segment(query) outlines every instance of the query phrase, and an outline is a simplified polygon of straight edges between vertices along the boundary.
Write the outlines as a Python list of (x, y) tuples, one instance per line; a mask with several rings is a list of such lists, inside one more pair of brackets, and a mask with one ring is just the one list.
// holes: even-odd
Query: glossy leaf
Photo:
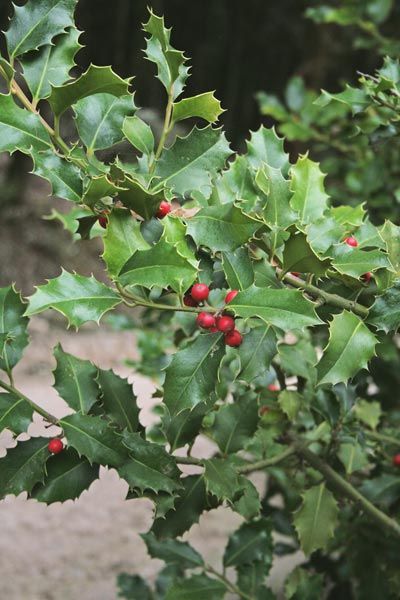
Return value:
[(101, 418), (78, 414), (73, 414), (62, 418), (59, 422), (70, 445), (78, 452), (80, 456), (85, 456), (91, 464), (96, 463), (117, 467), (123, 464), (128, 458), (127, 452), (122, 445), (120, 436), (112, 430), (106, 422)]
[(23, 316), (26, 308), (26, 304), (22, 302), (20, 294), (15, 290), (13, 286), (9, 286), (4, 288), (0, 288), (0, 334), (5, 336), (4, 340), (1, 346), (0, 359), (0, 369), (9, 372), (14, 368), (21, 358), (24, 350), (28, 343), (28, 337), (27, 328), (29, 321), (28, 317)]
[(87, 414), (97, 399), (99, 393), (99, 389), (95, 380), (98, 373), (97, 367), (87, 360), (83, 360), (63, 351), (62, 347), (59, 343), (55, 348), (53, 353), (57, 362), (55, 370), (53, 371), (55, 381), (54, 386), (58, 393), (74, 411), (83, 414)]
[(67, 27), (74, 25), (73, 19), (73, 15), (77, 0), (41, 0), (39, 3), (31, 0), (21, 7), (14, 5), (14, 14), (8, 30), (5, 34), (8, 52), (11, 58), (19, 56), (30, 50), (32, 50), (49, 43), (56, 35), (64, 32)]
[(82, 199), (83, 189), (83, 174), (77, 166), (55, 154), (53, 150), (48, 150), (44, 152), (36, 152), (33, 154), (34, 164), (33, 173), (36, 175), (48, 180), (51, 184), (52, 188), (52, 193), (57, 196), (76, 203), (80, 203)]
[(306, 224), (311, 223), (321, 217), (327, 208), (327, 202), (328, 196), (325, 192), (324, 187), (324, 180), (325, 176), (319, 168), (319, 164), (312, 161), (306, 156), (302, 156), (291, 168), (291, 189), (293, 192), (291, 203), (292, 207), (299, 213), (299, 218), (300, 222)]
[(358, 250), (357, 248), (353, 248), (344, 243), (335, 247), (333, 253), (334, 258), (333, 259), (332, 264), (340, 273), (352, 276), (352, 277), (359, 278), (367, 272), (373, 272), (380, 268), (390, 268), (391, 266), (388, 260), (387, 255), (379, 250)]
[(250, 164), (246, 155), (237, 155), (233, 161), (229, 163), (228, 168), (217, 176), (210, 200), (210, 204), (230, 204), (237, 201), (239, 206), (246, 212), (250, 212), (258, 206), (260, 198), (259, 193), (254, 181), (254, 176), (250, 167)]
[(6, 429), (8, 429), (15, 434), (24, 433), (32, 422), (33, 410), (29, 404), (19, 397), (11, 393), (0, 393), (0, 432)]
[(264, 164), (258, 171), (255, 180), (258, 186), (264, 193), (267, 198), (262, 213), (264, 219), (267, 224), (273, 231), (277, 228), (285, 229), (298, 221), (298, 214), (291, 208), (290, 203), (291, 192), (290, 189), (290, 182), (284, 178), (280, 169)]
[(80, 137), (87, 149), (89, 155), (98, 150), (110, 147), (123, 140), (124, 136), (122, 129), (125, 117), (132, 117), (136, 109), (133, 102), (133, 97), (129, 95), (118, 97), (108, 93), (96, 93), (79, 100), (74, 106), (75, 120), (76, 126)]
[(173, 190), (173, 192), (185, 197), (195, 190), (206, 192), (210, 188), (211, 179), (215, 177), (217, 171), (223, 168), (226, 160), (231, 153), (229, 146), (221, 129), (214, 129), (210, 126), (203, 129), (194, 128), (185, 138), (178, 137), (172, 146), (164, 151), (157, 163), (155, 174), (157, 181), (155, 189), (165, 186)]
[(300, 329), (304, 327), (319, 324), (320, 322), (314, 311), (312, 303), (304, 298), (299, 290), (281, 289), (264, 289), (253, 286), (247, 290), (238, 293), (234, 299), (229, 303), (229, 308), (233, 310), (239, 316), (243, 318), (257, 316), (268, 324), (272, 324), (285, 330), (294, 329)]
[(154, 137), (150, 126), (137, 116), (127, 116), (123, 123), (122, 129), (125, 136), (132, 145), (144, 154), (149, 155), (154, 151)]
[(367, 368), (368, 362), (375, 353), (375, 347), (377, 339), (360, 318), (353, 313), (345, 311), (338, 315), (334, 315), (329, 328), (329, 341), (317, 366), (319, 384), (331, 383), (333, 385), (340, 382), (346, 383), (348, 379), (354, 376), (360, 369)]
[(124, 190), (124, 189), (110, 180), (108, 176), (104, 175), (91, 177), (84, 189), (82, 199), (82, 203), (90, 207), (92, 207), (99, 201), (110, 196), (114, 196)]
[(211, 123), (217, 121), (219, 116), (224, 112), (219, 101), (214, 96), (213, 92), (208, 92), (192, 97), (186, 98), (173, 104), (172, 117), (172, 122), (177, 122), (188, 118), (197, 117), (201, 118)]
[(164, 561), (168, 564), (172, 564), (177, 563), (181, 568), (188, 569), (204, 566), (204, 562), (201, 556), (189, 543), (171, 539), (159, 540), (155, 537), (153, 533), (150, 532), (146, 534), (140, 534), (146, 544), (149, 555), (153, 558), (157, 558)]
[(110, 370), (99, 369), (97, 381), (101, 391), (101, 403), (106, 412), (107, 417), (121, 428), (131, 432), (136, 432), (139, 424), (139, 409), (137, 405), (137, 399), (133, 391), (132, 386), (127, 380), (120, 377)]
[(86, 458), (81, 458), (72, 448), (64, 449), (60, 455), (51, 457), (47, 464), (47, 472), (43, 482), (35, 486), (29, 496), (47, 504), (51, 504), (55, 502), (64, 502), (70, 499), (74, 500), (80, 496), (82, 492), (88, 489), (92, 482), (98, 478), (99, 472), (99, 465), (91, 465)]
[(317, 277), (321, 277), (326, 274), (326, 272), (330, 265), (330, 260), (321, 260), (314, 252), (308, 242), (306, 237), (303, 233), (299, 232), (295, 235), (292, 235), (285, 244), (285, 247), (283, 253), (283, 269), (286, 271), (304, 273), (312, 273)]
[(251, 133), (250, 141), (247, 142), (248, 153), (248, 159), (252, 167), (256, 169), (262, 167), (263, 163), (268, 165), (273, 168), (279, 169), (284, 173), (287, 171), (289, 163), (289, 156), (284, 150), (284, 141), (276, 133), (274, 129), (267, 129), (262, 126), (256, 131)]
[(78, 41), (81, 32), (74, 27), (71, 27), (66, 34), (62, 34), (55, 39), (53, 43), (43, 46), (38, 50), (35, 50), (25, 56), (22, 60), (23, 73), (32, 95), (33, 101), (35, 103), (40, 99), (48, 97), (51, 91), (51, 84), (55, 86), (61, 85), (69, 79), (69, 72), (75, 64), (74, 58), (77, 52), (83, 47)]
[(236, 531), (230, 537), (223, 558), (223, 563), (225, 567), (238, 566), (249, 564), (259, 560), (263, 562), (267, 574), (272, 562), (273, 551), (272, 530), (272, 524), (268, 519), (262, 518), (250, 523), (245, 523)]
[(41, 122), (39, 116), (17, 106), (10, 94), (0, 94), (0, 152), (7, 151), (11, 153), (17, 150), (27, 153), (32, 149), (38, 151), (44, 151), (51, 147), (50, 137), (47, 131)]
[(252, 262), (249, 256), (247, 248), (240, 247), (233, 252), (222, 252), (222, 265), (228, 285), (231, 289), (239, 290), (243, 290), (251, 286), (254, 282), (254, 274)]
[(289, 575), (285, 582), (285, 597), (289, 600), (293, 599), (307, 598), (307, 600), (320, 600), (323, 596), (326, 587), (321, 573), (310, 573), (310, 571), (300, 567), (296, 567)]
[(204, 600), (205, 596), (209, 600), (222, 600), (226, 593), (227, 589), (223, 582), (216, 579), (213, 579), (204, 574), (197, 574), (186, 579), (175, 581), (169, 589), (168, 589), (164, 600)]
[(95, 66), (91, 64), (85, 73), (71, 83), (61, 86), (51, 86), (51, 93), (49, 97), (49, 101), (53, 111), (57, 117), (62, 115), (66, 109), (74, 105), (80, 100), (94, 94), (106, 93), (118, 97), (124, 96), (128, 94), (129, 80), (124, 80), (112, 71), (111, 67), (107, 66)]
[(187, 444), (190, 444), (199, 432), (201, 427), (204, 416), (209, 409), (208, 404), (202, 402), (196, 405), (193, 409), (189, 408), (171, 416), (167, 410), (163, 416), (162, 423), (163, 431), (173, 451)]
[(102, 256), (107, 266), (107, 270), (111, 277), (117, 276), (125, 263), (137, 250), (144, 250), (149, 248), (148, 244), (143, 238), (140, 231), (140, 225), (128, 210), (114, 208), (111, 213), (107, 216), (108, 221), (106, 233), (104, 237), (104, 252)]
[(204, 461), (205, 470), (204, 475), (207, 491), (213, 494), (220, 500), (227, 500), (232, 502), (238, 494), (239, 490), (239, 483), (237, 473), (233, 465), (226, 459), (213, 458)]
[(237, 495), (240, 494), (240, 497), (233, 502), (232, 507), (233, 510), (243, 516), (246, 521), (256, 518), (260, 515), (261, 507), (261, 501), (259, 493), (257, 489), (253, 483), (243, 475), (238, 476), (238, 484)]
[[(262, 588), (262, 584), (267, 575), (265, 564), (262, 560), (258, 560), (249, 564), (238, 566), (237, 571), (238, 576), (237, 580), (237, 584), (240, 590), (256, 600), (268, 600), (268, 596), (260, 595)], [(273, 595), (271, 595), (269, 600), (273, 600)]]
[(204, 245), (210, 248), (214, 252), (221, 251), (232, 252), (244, 244), (250, 239), (260, 227), (261, 223), (245, 214), (236, 206), (230, 204), (226, 204), (221, 206), (211, 206), (200, 210), (195, 216), (188, 220), (187, 229), (187, 233), (192, 236), (197, 245)]
[(47, 446), (49, 438), (30, 438), (28, 441), (20, 442), (14, 448), (8, 449), (6, 456), (0, 459), (0, 498), (4, 498), (8, 494), (17, 495), (24, 491), (30, 492), (35, 484), (43, 480), (46, 462), (50, 456)]
[(339, 510), (335, 499), (331, 492), (327, 490), (325, 482), (306, 490), (302, 496), (303, 500), (301, 507), (294, 514), (294, 525), (298, 533), (302, 549), (307, 556), (318, 549), (324, 549), (334, 533), (335, 528), (337, 524)]
[(341, 223), (337, 223), (335, 219), (325, 216), (318, 219), (309, 224), (306, 229), (307, 235), (307, 240), (313, 252), (319, 255), (323, 255), (332, 256), (328, 251), (331, 246), (340, 242), (344, 239), (346, 231), (346, 225)]
[(188, 260), (188, 262), (197, 268), (198, 264), (199, 264), (193, 251), (189, 246), (187, 235), (187, 228), (180, 218), (170, 215), (168, 218), (163, 220), (163, 224), (164, 228), (163, 237), (165, 241), (174, 246), (179, 254)]
[(381, 295), (376, 297), (375, 301), (370, 310), (368, 318), (368, 322), (377, 327), (377, 328), (386, 332), (392, 331), (396, 331), (400, 325), (400, 281), (395, 281), (392, 287)]
[(42, 286), (38, 286), (35, 293), (29, 299), (29, 306), (24, 315), (29, 316), (43, 311), (49, 308), (53, 308), (65, 316), (68, 320), (69, 325), (73, 325), (77, 328), (86, 322), (92, 320), (98, 322), (102, 315), (121, 302), (120, 298), (114, 291), (98, 281), (93, 277), (85, 277), (67, 272), (63, 270), (61, 275)]
[(185, 409), (193, 409), (197, 404), (206, 402), (214, 390), (217, 382), (220, 364), (225, 352), (224, 344), (219, 334), (201, 334), (192, 343), (175, 353), (170, 364), (167, 368), (164, 389), (164, 402), (168, 409), (171, 416), (179, 413)]
[(176, 465), (176, 459), (169, 454), (161, 445), (146, 441), (142, 438), (139, 433), (131, 433), (125, 432), (123, 438), (123, 442), (129, 452), (129, 460), (118, 469), (120, 475), (127, 481), (131, 488), (137, 488), (142, 491), (148, 489), (157, 493), (161, 491), (172, 494), (181, 487), (179, 478), (180, 472)]
[(224, 455), (236, 452), (244, 448), (248, 441), (254, 434), (257, 428), (258, 422), (258, 410), (257, 399), (254, 397), (243, 397), (231, 404), (226, 404), (219, 408), (214, 421), (210, 434), (217, 444)]
[(163, 192), (152, 192), (143, 187), (144, 186), (137, 181), (127, 178), (122, 184), (124, 189), (123, 191), (119, 191), (118, 198), (122, 203), (123, 205), (132, 210), (145, 219), (149, 219), (154, 216), (159, 208), (161, 200), (163, 200), (164, 196)]
[(240, 369), (236, 378), (241, 381), (250, 382), (257, 377), (262, 375), (270, 366), (271, 362), (277, 351), (277, 343), (276, 336), (271, 326), (260, 325), (260, 326), (252, 327), (248, 333), (243, 337), (243, 341), (239, 349)]

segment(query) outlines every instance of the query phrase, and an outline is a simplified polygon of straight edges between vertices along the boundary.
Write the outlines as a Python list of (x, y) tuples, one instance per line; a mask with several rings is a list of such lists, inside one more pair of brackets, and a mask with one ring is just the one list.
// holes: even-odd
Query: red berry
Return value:
[(208, 329), (215, 326), (215, 318), (212, 314), (205, 312), (201, 312), (197, 317), (196, 321), (197, 321), (198, 326), (204, 329)]
[(98, 217), (98, 221), (101, 227), (105, 229), (107, 228), (108, 222), (108, 217), (107, 219), (108, 212), (106, 211), (102, 211), (102, 215), (104, 215), (105, 216), (100, 216)]
[(171, 205), (167, 202), (163, 200), (160, 204), (159, 210), (155, 213), (155, 217), (156, 217), (160, 219), (164, 218), (172, 209)]
[(217, 319), (217, 329), (222, 332), (227, 333), (234, 330), (235, 326), (235, 322), (233, 318), (229, 316), (221, 316), (221, 317)]
[(226, 294), (225, 298), (225, 302), (226, 304), (230, 302), (238, 293), (238, 290), (232, 290)]
[(48, 449), (51, 453), (55, 454), (59, 454), (63, 450), (64, 446), (63, 442), (59, 439), (57, 438), (53, 438), (55, 439), (50, 440), (48, 444)]
[(353, 237), (346, 237), (344, 241), (346, 241), (344, 242), (350, 246), (355, 247), (359, 246), (358, 245), (358, 241)]
[(260, 416), (262, 416), (267, 413), (269, 412), (269, 408), (265, 406), (261, 408), (259, 412)]
[(209, 287), (205, 284), (203, 284), (199, 283), (192, 286), (190, 294), (191, 296), (196, 302), (200, 302), (204, 300), (208, 297), (209, 293)]
[(217, 327), (215, 326), (214, 326), (209, 329), (209, 333), (215, 333), (219, 331)]
[(364, 274), (363, 274), (360, 279), (364, 282), (367, 283), (369, 282), (372, 276), (373, 275), (369, 272), (368, 272)]
[(190, 295), (186, 295), (183, 299), (183, 303), (185, 306), (192, 307), (197, 307), (198, 305), (198, 304)]
[(241, 345), (242, 341), (242, 336), (239, 331), (235, 330), (233, 330), (225, 334), (225, 340), (227, 344), (228, 345), (232, 347), (237, 347)]
[(277, 387), (275, 384), (272, 384), (268, 385), (268, 390), (273, 391), (277, 391), (278, 388)]
[(393, 456), (393, 465), (397, 467), (400, 467), (400, 454), (397, 454)]
[(298, 277), (300, 274), (299, 272), (291, 272), (291, 275)]

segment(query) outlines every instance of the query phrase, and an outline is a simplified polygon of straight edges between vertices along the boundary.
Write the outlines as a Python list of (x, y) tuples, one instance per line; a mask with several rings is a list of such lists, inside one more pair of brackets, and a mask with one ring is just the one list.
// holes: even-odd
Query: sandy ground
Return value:
[[(1, 534), (0, 539), (0, 600), (115, 600), (117, 596), (115, 576), (122, 571), (139, 573), (151, 581), (163, 563), (149, 558), (139, 533), (147, 531), (151, 524), (152, 504), (146, 500), (124, 501), (128, 485), (112, 470), (102, 469), (100, 478), (77, 500), (49, 506), (27, 499), (25, 494), (16, 497), (9, 496), (0, 503)], [(103, 368), (112, 368), (120, 375), (129, 376), (141, 408), (141, 421), (146, 425), (151, 417), (149, 410), (154, 384), (149, 380), (131, 373), (122, 363), (122, 359), (135, 357), (135, 347), (132, 333), (108, 331), (96, 326), (85, 326), (77, 333), (61, 329), (44, 316), (33, 318), (30, 327), (32, 341), (15, 373), (16, 386), (34, 400), (57, 416), (61, 416), (67, 412), (66, 406), (51, 387), (53, 380), (51, 372), (55, 365), (51, 350), (58, 340), (65, 350), (82, 358), (92, 360)], [(241, 517), (224, 508), (219, 508), (204, 515), (186, 536), (213, 566), (219, 567), (227, 536), (241, 523)], [(269, 580), (274, 589), (281, 589), (283, 577), (293, 566), (293, 558), (277, 561)], [(212, 455), (213, 448), (207, 440), (201, 440), (196, 449), (199, 457)], [(14, 443), (6, 431), (0, 437), (0, 456)], [(29, 433), (40, 435), (43, 430), (39, 422), (32, 425)], [(254, 480), (261, 489), (266, 484), (262, 475)], [(300, 554), (295, 560), (302, 561)]]

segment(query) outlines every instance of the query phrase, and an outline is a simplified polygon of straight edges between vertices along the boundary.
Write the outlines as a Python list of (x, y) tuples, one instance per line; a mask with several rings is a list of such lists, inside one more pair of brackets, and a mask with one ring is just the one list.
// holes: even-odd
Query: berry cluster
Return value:
[[(233, 317), (223, 314), (214, 314), (204, 311), (199, 313), (196, 320), (199, 327), (203, 329), (208, 329), (211, 334), (218, 331), (224, 333), (227, 345), (234, 347), (240, 346), (242, 342), (242, 335), (235, 328), (235, 321)], [(192, 307), (196, 307), (208, 298), (209, 294), (209, 287), (205, 284), (198, 283), (192, 286), (191, 290), (184, 298), (183, 303), (187, 306)], [(232, 290), (225, 296), (225, 304), (229, 303), (236, 295), (239, 291)]]

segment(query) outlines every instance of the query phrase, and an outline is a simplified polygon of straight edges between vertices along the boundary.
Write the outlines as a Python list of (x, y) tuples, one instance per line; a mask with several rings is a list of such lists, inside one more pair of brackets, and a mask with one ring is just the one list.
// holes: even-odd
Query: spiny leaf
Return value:
[(111, 181), (107, 175), (99, 175), (90, 178), (85, 187), (81, 201), (87, 206), (92, 207), (99, 201), (110, 196), (114, 196), (124, 190), (124, 188)]
[(7, 47), (10, 59), (21, 55), (28, 51), (50, 43), (53, 38), (57, 35), (64, 32), (67, 27), (74, 26), (73, 15), (77, 0), (41, 0), (38, 2), (31, 0), (21, 7), (14, 5), (14, 14), (9, 28), (5, 35), (7, 42)]
[(187, 98), (173, 104), (172, 121), (177, 122), (189, 118), (198, 117), (203, 119), (213, 124), (224, 111), (221, 107), (220, 103), (214, 96), (213, 92), (207, 92), (193, 97)]
[(27, 326), (30, 320), (23, 315), (26, 308), (26, 304), (22, 302), (20, 294), (15, 290), (13, 286), (9, 286), (4, 288), (0, 288), (0, 334), (5, 336), (0, 349), (0, 368), (8, 373), (14, 368), (21, 358), (24, 349), (28, 343)]
[(329, 331), (329, 341), (317, 366), (319, 384), (331, 383), (333, 385), (340, 382), (346, 383), (348, 379), (352, 377), (363, 368), (367, 368), (368, 362), (375, 353), (376, 338), (360, 318), (353, 313), (346, 311), (342, 313), (334, 316), (330, 324)]
[(81, 32), (74, 27), (71, 27), (66, 34), (62, 34), (56, 38), (55, 43), (42, 46), (39, 50), (35, 50), (25, 56), (21, 62), (23, 69), (24, 77), (28, 85), (32, 95), (33, 102), (37, 103), (39, 99), (45, 98), (49, 96), (51, 91), (51, 84), (55, 86), (61, 85), (69, 79), (69, 72), (75, 64), (74, 58), (77, 52), (83, 47), (78, 41)]
[(57, 117), (62, 115), (66, 109), (75, 104), (80, 100), (94, 94), (105, 93), (120, 97), (128, 94), (129, 80), (124, 80), (112, 71), (111, 67), (107, 66), (98, 66), (90, 65), (86, 72), (73, 82), (62, 86), (51, 86), (51, 93), (49, 97), (49, 101), (53, 111)]
[(357, 443), (345, 442), (340, 444), (337, 453), (338, 457), (344, 466), (347, 474), (350, 474), (363, 468), (367, 466), (369, 462), (368, 458), (364, 449)]
[(400, 497), (400, 477), (397, 475), (393, 475), (385, 473), (377, 477), (373, 477), (365, 481), (360, 488), (361, 493), (367, 497), (371, 502), (376, 503), (386, 508), (398, 501)]
[(213, 458), (204, 461), (205, 472), (204, 474), (207, 492), (214, 494), (219, 500), (227, 500), (232, 502), (239, 493), (239, 483), (237, 473), (233, 465), (226, 459)]
[(220, 363), (224, 354), (224, 345), (219, 334), (204, 334), (198, 336), (191, 344), (175, 353), (170, 364), (166, 370), (166, 377), (164, 387), (164, 402), (168, 409), (171, 416), (179, 413), (185, 409), (193, 409), (197, 404), (207, 402), (216, 385)]
[(224, 554), (223, 561), (225, 567), (238, 566), (252, 563), (257, 560), (261, 560), (264, 564), (265, 569), (267, 574), (272, 562), (273, 552), (272, 529), (272, 524), (269, 519), (262, 518), (250, 523), (245, 523), (235, 532), (230, 537)]
[(293, 192), (293, 196), (291, 200), (291, 204), (294, 210), (298, 211), (300, 222), (306, 224), (311, 223), (323, 215), (327, 207), (327, 202), (328, 196), (325, 192), (324, 187), (324, 181), (325, 175), (320, 171), (319, 164), (310, 160), (307, 156), (303, 156), (291, 168), (290, 172), (292, 180), (291, 189)]
[(98, 281), (93, 277), (85, 277), (67, 272), (63, 270), (59, 277), (48, 281), (45, 285), (37, 287), (36, 291), (29, 299), (29, 306), (24, 315), (29, 316), (43, 311), (49, 308), (53, 308), (68, 318), (69, 326), (73, 325), (77, 328), (86, 322), (92, 320), (98, 322), (103, 314), (121, 302), (120, 298), (114, 291)]
[(70, 499), (74, 500), (80, 496), (83, 491), (87, 490), (92, 482), (99, 477), (99, 465), (91, 465), (86, 458), (82, 458), (71, 448), (62, 450), (64, 451), (58, 456), (51, 457), (47, 464), (47, 472), (43, 482), (35, 486), (30, 494), (31, 497), (47, 504), (51, 504), (55, 502), (64, 502)]
[(172, 564), (176, 563), (183, 568), (189, 569), (205, 565), (203, 559), (199, 553), (186, 542), (170, 539), (159, 541), (152, 532), (140, 535), (146, 544), (149, 555), (153, 558), (157, 558), (164, 561), (168, 564), (172, 563)]
[(399, 328), (400, 324), (400, 281), (395, 281), (392, 287), (381, 295), (376, 297), (375, 301), (369, 312), (368, 321), (379, 329), (386, 332), (395, 331)]
[(317, 277), (322, 277), (326, 272), (330, 265), (329, 259), (325, 260), (321, 260), (314, 252), (310, 246), (305, 235), (299, 231), (296, 235), (293, 235), (286, 241), (283, 253), (283, 269), (286, 271), (293, 271), (301, 273), (312, 273)]
[(33, 410), (28, 403), (16, 395), (9, 393), (0, 393), (0, 432), (6, 429), (8, 429), (15, 434), (24, 433), (32, 422)]
[(256, 431), (258, 422), (258, 411), (257, 398), (244, 396), (231, 404), (226, 404), (221, 407), (216, 414), (212, 428), (210, 430), (210, 434), (217, 444), (224, 455), (236, 452), (244, 448)]
[(307, 556), (316, 550), (326, 548), (328, 542), (334, 534), (334, 530), (337, 524), (339, 510), (335, 499), (331, 492), (327, 490), (325, 482), (308, 489), (303, 495), (303, 502), (300, 508), (295, 512), (294, 525), (299, 536), (302, 549)]
[(54, 151), (50, 149), (44, 152), (36, 152), (32, 153), (34, 161), (34, 167), (32, 172), (36, 175), (46, 179), (51, 183), (53, 196), (54, 195), (79, 204), (82, 200), (83, 186), (83, 179), (84, 175), (76, 165), (57, 155)]
[(41, 122), (39, 116), (17, 106), (12, 98), (11, 94), (0, 94), (0, 152), (5, 151), (12, 153), (17, 150), (27, 153), (32, 149), (39, 151), (44, 151), (51, 147), (50, 137), (47, 131)]
[(165, 411), (162, 420), (162, 428), (166, 438), (170, 444), (172, 451), (185, 445), (190, 444), (199, 432), (201, 427), (204, 416), (210, 408), (208, 404), (204, 402), (197, 404), (192, 410), (191, 408), (185, 409), (177, 414), (170, 416), (168, 411)]
[(291, 195), (290, 186), (290, 182), (284, 178), (280, 169), (272, 167), (264, 163), (257, 173), (255, 180), (261, 191), (265, 194), (266, 198), (263, 203), (264, 205), (262, 213), (264, 220), (274, 233), (276, 228), (284, 229), (296, 223), (298, 219), (298, 213), (293, 210), (290, 205), (290, 199)]
[(165, 150), (158, 161), (155, 171), (156, 182), (154, 190), (167, 186), (175, 193), (185, 197), (195, 190), (205, 193), (210, 189), (211, 181), (215, 176), (217, 171), (223, 167), (227, 158), (231, 153), (229, 146), (221, 129), (213, 129), (210, 125), (200, 130), (196, 127), (184, 138), (178, 137), (173, 145)]
[(251, 286), (254, 282), (254, 273), (251, 259), (250, 259), (247, 248), (238, 247), (234, 252), (222, 252), (222, 265), (226, 278), (228, 284), (231, 289), (243, 290)]
[(268, 324), (272, 324), (285, 330), (297, 329), (321, 323), (314, 311), (312, 303), (304, 298), (301, 292), (297, 290), (281, 289), (264, 289), (253, 286), (247, 290), (238, 293), (235, 297), (229, 304), (229, 308), (233, 310), (239, 316), (243, 318), (256, 316), (263, 320)]
[[(307, 236), (307, 240), (314, 253), (321, 256), (326, 254), (330, 247), (342, 241), (346, 232), (346, 225), (341, 223), (337, 223), (335, 219), (325, 216), (310, 223), (305, 229)], [(326, 255), (330, 256), (330, 252)]]
[(257, 131), (251, 133), (250, 141), (247, 142), (248, 152), (248, 159), (251, 165), (255, 169), (260, 168), (263, 163), (268, 165), (273, 168), (277, 169), (281, 169), (283, 173), (286, 173), (289, 165), (289, 156), (284, 150), (284, 140), (277, 135), (274, 128), (268, 129), (262, 126)]
[(131, 117), (126, 117), (123, 123), (122, 129), (125, 136), (132, 145), (144, 154), (149, 155), (154, 151), (154, 137), (150, 126), (137, 116), (133, 116)]
[(229, 163), (228, 168), (218, 175), (215, 180), (210, 199), (210, 204), (231, 204), (238, 200), (238, 205), (246, 212), (250, 212), (256, 209), (258, 206), (260, 198), (254, 181), (254, 177), (247, 156), (243, 155), (237, 155), (235, 159)]
[(351, 247), (344, 243), (334, 247), (332, 253), (333, 258), (332, 265), (341, 273), (357, 278), (362, 276), (367, 272), (373, 272), (378, 269), (383, 268), (392, 268), (386, 254), (379, 250), (360, 250)]
[(324, 581), (323, 575), (320, 573), (310, 573), (310, 571), (300, 567), (296, 567), (289, 575), (285, 582), (285, 597), (289, 600), (293, 599), (307, 598), (307, 600), (320, 600), (323, 596), (326, 587)]
[(95, 381), (98, 371), (97, 367), (87, 360), (83, 360), (63, 351), (62, 347), (59, 343), (54, 350), (54, 356), (57, 362), (55, 370), (53, 371), (55, 380), (54, 387), (60, 395), (74, 411), (87, 414), (97, 399), (99, 392), (99, 388)]
[(391, 264), (394, 271), (399, 278), (400, 274), (400, 228), (389, 221), (385, 221), (385, 223), (380, 229), (380, 234), (384, 241), (385, 241), (389, 259)]
[(170, 588), (168, 589), (164, 600), (203, 600), (207, 597), (208, 600), (223, 600), (227, 590), (225, 585), (220, 581), (211, 578), (204, 574), (196, 574), (186, 579), (174, 582)]
[(164, 231), (162, 236), (165, 240), (165, 241), (174, 246), (179, 254), (188, 260), (188, 262), (197, 268), (198, 264), (196, 257), (191, 248), (189, 248), (187, 233), (187, 228), (180, 218), (170, 215), (169, 214), (168, 218), (163, 220)]
[(43, 479), (45, 472), (45, 465), (50, 455), (47, 447), (49, 438), (32, 438), (27, 441), (19, 442), (17, 446), (8, 450), (6, 456), (0, 459), (0, 498), (4, 498), (7, 494), (17, 495), (24, 491), (30, 492), (34, 485)]
[(259, 493), (257, 489), (251, 481), (241, 474), (238, 478), (238, 493), (241, 496), (233, 502), (232, 507), (233, 510), (244, 517), (247, 522), (259, 516), (261, 508), (261, 501)]
[(267, 325), (252, 327), (250, 331), (243, 337), (243, 341), (239, 349), (240, 369), (236, 379), (241, 381), (250, 382), (255, 378), (263, 374), (269, 367), (273, 358), (277, 351), (277, 343), (276, 336), (271, 326)]
[(126, 379), (123, 379), (110, 370), (99, 369), (97, 379), (101, 392), (101, 402), (106, 411), (107, 418), (108, 418), (122, 429), (126, 429), (131, 432), (135, 432), (139, 424), (139, 409), (137, 405), (137, 399), (133, 391), (132, 386)]
[(150, 191), (144, 187), (140, 182), (127, 177), (122, 184), (123, 190), (119, 191), (118, 198), (122, 203), (125, 206), (147, 220), (154, 216), (157, 211), (164, 196), (163, 191), (154, 192)]
[(278, 397), (278, 402), (283, 411), (285, 412), (288, 417), (290, 421), (295, 422), (298, 414), (302, 407), (304, 403), (302, 396), (298, 392), (291, 390), (282, 390)]

